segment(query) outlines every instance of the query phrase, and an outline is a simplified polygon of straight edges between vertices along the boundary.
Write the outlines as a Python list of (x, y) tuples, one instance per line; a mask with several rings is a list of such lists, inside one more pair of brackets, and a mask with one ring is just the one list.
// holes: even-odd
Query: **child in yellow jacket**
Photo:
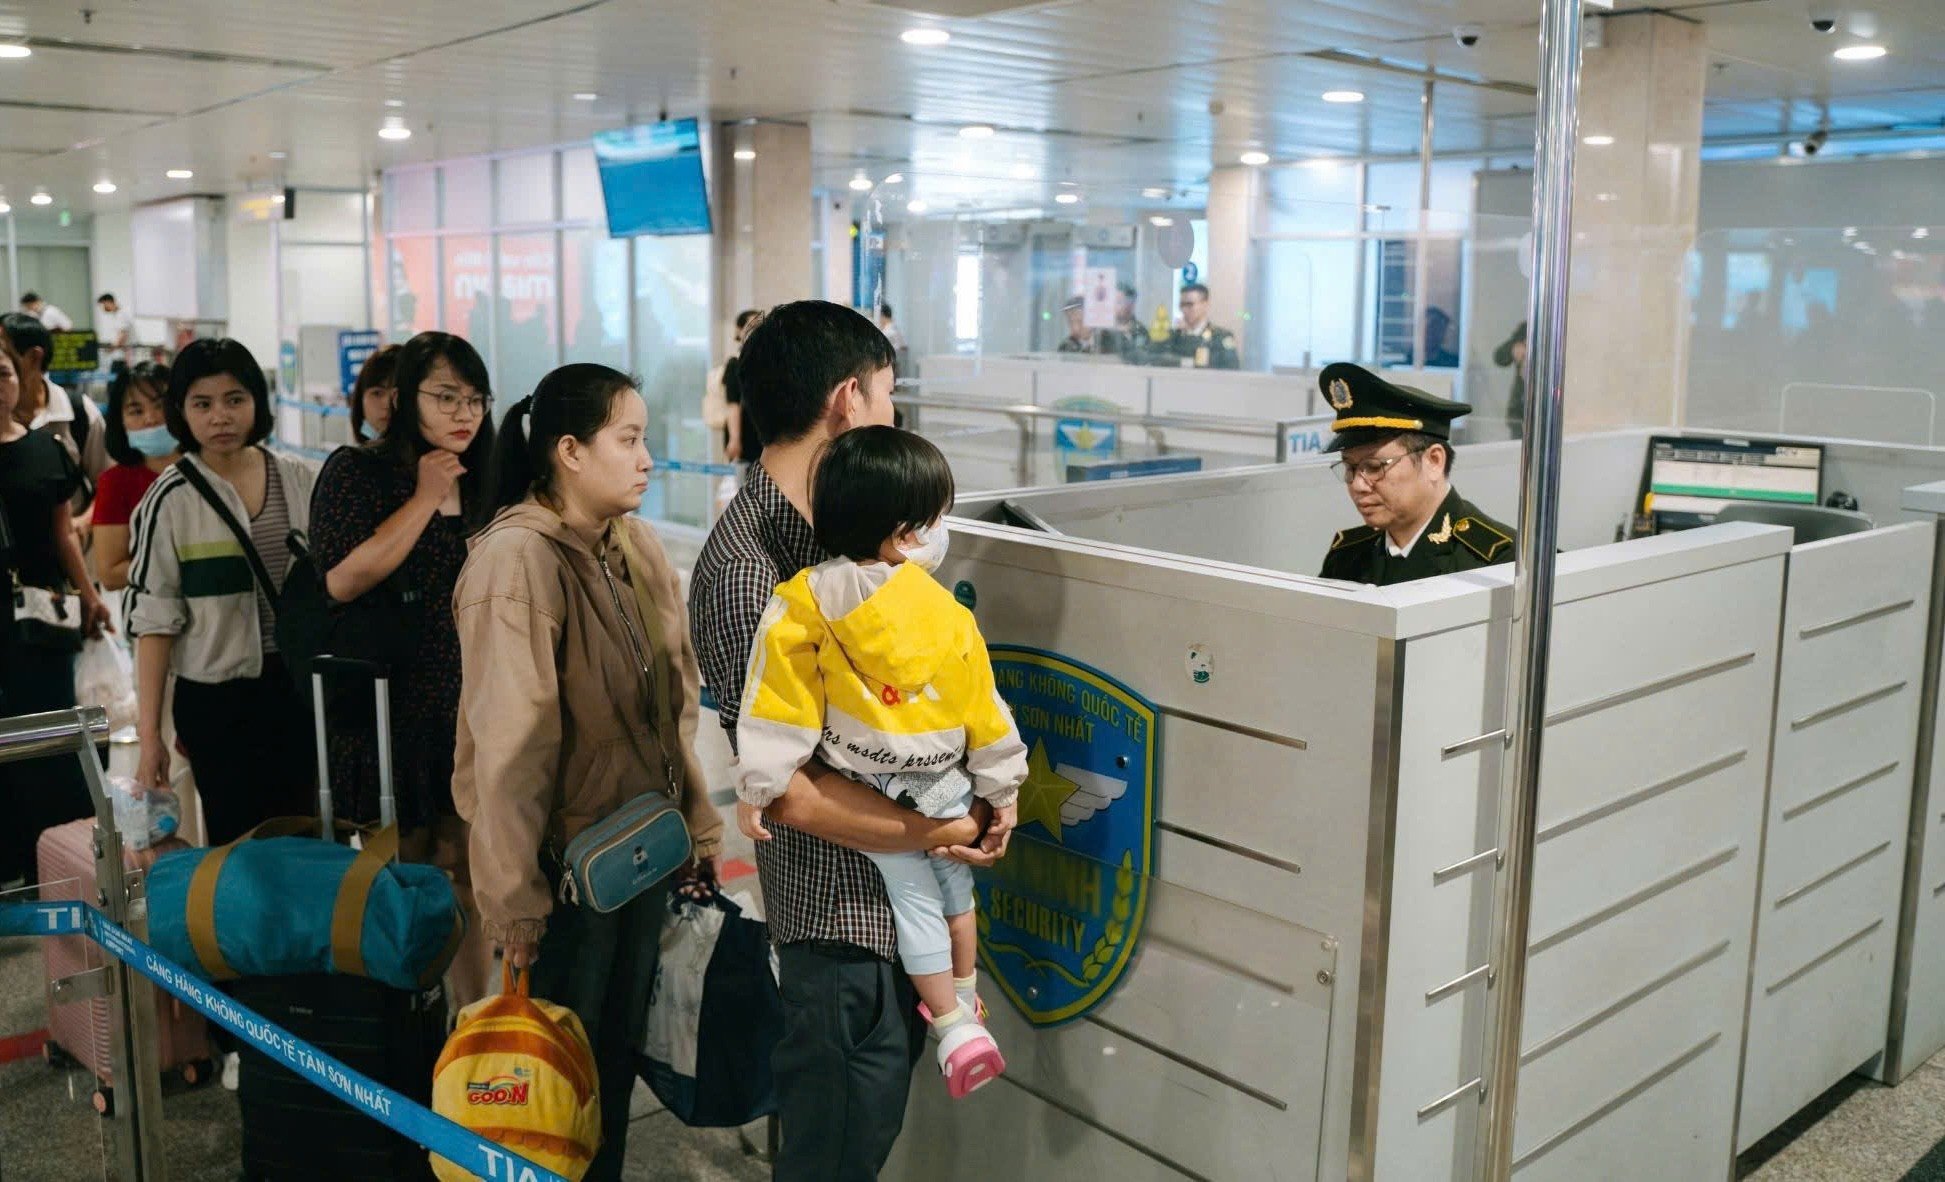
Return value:
[[(996, 688), (987, 650), (973, 617), (932, 576), (947, 546), (942, 518), (954, 498), (950, 468), (931, 442), (891, 427), (867, 427), (843, 434), (822, 455), (813, 479), (812, 516), (819, 543), (838, 557), (802, 572), (777, 590), (762, 619), (751, 658), (737, 731), (739, 826), (754, 839), (767, 841), (761, 810), (785, 793), (791, 776), (812, 756), (933, 818), (964, 817), (976, 795), (1010, 818), (1026, 771), (1026, 749)], [(962, 863), (920, 853), (869, 854), (885, 879), (897, 929), (900, 957), (940, 1038), (938, 1059), (952, 1096), (961, 1097), (1002, 1073), (1005, 1063), (984, 1024), (976, 990), (977, 929), (970, 868)]]

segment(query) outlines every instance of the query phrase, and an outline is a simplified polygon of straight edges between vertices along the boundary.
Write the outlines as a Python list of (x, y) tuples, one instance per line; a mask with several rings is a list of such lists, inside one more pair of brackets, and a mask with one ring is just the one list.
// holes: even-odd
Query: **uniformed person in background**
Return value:
[(1067, 333), (1057, 346), (1057, 352), (1091, 354), (1097, 352), (1095, 332), (1086, 326), (1084, 320), (1084, 301), (1077, 296), (1065, 303), (1062, 310), (1065, 318)]
[(1209, 321), (1209, 289), (1200, 283), (1193, 283), (1181, 288), (1179, 302), (1182, 318), (1167, 342), (1161, 363), (1190, 366), (1194, 368), (1239, 369), (1240, 361), (1236, 338), (1232, 332), (1214, 325)]
[(1127, 364), (1145, 364), (1150, 350), (1151, 340), (1148, 328), (1141, 321), (1136, 310), (1137, 291), (1131, 284), (1124, 282), (1118, 285), (1116, 325), (1106, 336), (1104, 352), (1119, 354)]
[(1319, 386), (1338, 416), (1332, 427), (1336, 433), (1326, 450), (1342, 453), (1333, 470), (1344, 482), (1364, 525), (1337, 533), (1324, 560), (1321, 577), (1355, 582), (1388, 585), (1510, 562), (1515, 550), (1513, 531), (1464, 500), (1450, 482), (1454, 454), (1450, 440), (1452, 420), (1470, 412), (1469, 406), (1387, 381), (1356, 365), (1336, 362), (1320, 373)]

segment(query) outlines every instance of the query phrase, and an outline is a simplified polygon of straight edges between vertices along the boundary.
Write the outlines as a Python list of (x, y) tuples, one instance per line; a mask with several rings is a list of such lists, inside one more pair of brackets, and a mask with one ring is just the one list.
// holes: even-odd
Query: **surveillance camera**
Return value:
[(1810, 0), (1806, 6), (1809, 23), (1813, 30), (1821, 34), (1828, 34), (1833, 32), (1837, 26), (1839, 13), (1835, 0)]
[(1467, 25), (1463, 25), (1453, 28), (1453, 37), (1460, 46), (1469, 48), (1475, 46), (1480, 40), (1483, 35), (1483, 30), (1477, 26)]
[(1828, 129), (1820, 129), (1807, 136), (1803, 142), (1802, 148), (1804, 156), (1816, 156), (1827, 142), (1829, 137)]
[(1811, 16), (1810, 21), (1811, 26), (1817, 33), (1828, 34), (1833, 32), (1836, 26), (1836, 22), (1834, 18), (1827, 16)]

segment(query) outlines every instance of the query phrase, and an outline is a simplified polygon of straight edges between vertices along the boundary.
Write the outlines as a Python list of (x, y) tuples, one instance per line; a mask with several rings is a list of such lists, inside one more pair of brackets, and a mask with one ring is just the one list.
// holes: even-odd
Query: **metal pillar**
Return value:
[(1413, 322), (1412, 332), (1414, 369), (1425, 370), (1427, 356), (1426, 321), (1429, 299), (1427, 290), (1429, 211), (1435, 118), (1435, 83), (1429, 76), (1423, 85), (1421, 118), (1420, 171), (1412, 288)]
[(1555, 575), (1573, 177), (1580, 61), (1581, 0), (1543, 0), (1535, 155), (1534, 216), (1534, 285), (1529, 304), (1531, 389), (1526, 406), (1512, 636), (1499, 819), (1499, 867), (1495, 887), (1488, 1016), (1481, 1074), (1484, 1104), (1474, 1176), (1493, 1182), (1504, 1182), (1512, 1172), (1536, 826)]

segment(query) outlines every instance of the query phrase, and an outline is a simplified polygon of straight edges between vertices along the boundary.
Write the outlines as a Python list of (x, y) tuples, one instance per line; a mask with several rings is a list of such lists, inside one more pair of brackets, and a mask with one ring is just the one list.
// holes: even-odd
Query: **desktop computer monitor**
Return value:
[(1645, 509), (1653, 515), (1655, 532), (1684, 529), (1711, 524), (1724, 506), (1734, 501), (1817, 506), (1821, 501), (1824, 452), (1821, 446), (1727, 438), (1656, 436), (1650, 440)]

